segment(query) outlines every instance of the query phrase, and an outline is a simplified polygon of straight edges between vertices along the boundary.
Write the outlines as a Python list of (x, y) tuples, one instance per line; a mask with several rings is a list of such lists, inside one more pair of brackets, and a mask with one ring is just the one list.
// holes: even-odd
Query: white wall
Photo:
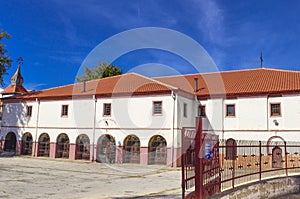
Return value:
[[(271, 103), (281, 103), (281, 116), (273, 117), (269, 117), (269, 124), (270, 130), (296, 130), (300, 131), (300, 96), (284, 96), (282, 97), (270, 98), (269, 101)], [(273, 121), (276, 119), (280, 125), (276, 126), (275, 126)]]
[(3, 104), (2, 121), (2, 125), (7, 126), (33, 126), (35, 123), (36, 114), (37, 112), (33, 110), (32, 115), (31, 117), (27, 117), (26, 114), (27, 111), (26, 106), (32, 106), (34, 107), (36, 105), (35, 102), (28, 102), (26, 103), (15, 103)]
[[(218, 134), (222, 138), (226, 139), (231, 138), (247, 140), (267, 140), (272, 136), (276, 135), (281, 136), (288, 141), (300, 141), (300, 96), (287, 95), (282, 97), (270, 97), (266, 96), (248, 97), (240, 97), (233, 99), (215, 99), (201, 100), (199, 104), (205, 105), (207, 118), (203, 118), (203, 129), (209, 132)], [(281, 103), (281, 116), (270, 116), (270, 103)], [(235, 104), (236, 115), (233, 117), (226, 117), (226, 104)], [(276, 120), (279, 124), (277, 127), (273, 121)], [(224, 127), (221, 126), (224, 121)]]
[[(59, 133), (66, 133), (69, 137), (71, 143), (75, 143), (78, 135), (86, 133), (89, 137), (92, 144), (93, 141), (95, 104), (96, 106), (95, 129), (95, 144), (101, 135), (106, 134), (110, 134), (115, 137), (117, 143), (119, 141), (123, 144), (124, 138), (128, 135), (135, 135), (139, 137), (142, 146), (148, 146), (149, 139), (155, 135), (162, 135), (167, 141), (168, 146), (171, 147), (173, 122), (173, 99), (170, 94), (162, 96), (135, 96), (123, 98), (104, 98), (95, 100), (91, 99), (62, 100), (48, 101), (31, 102), (10, 103), (4, 106), (3, 115), (3, 123), (1, 135), (5, 137), (6, 133), (12, 131), (18, 134), (20, 139), (25, 132), (30, 132), (34, 139), (39, 137), (43, 133), (48, 133), (50, 137), (50, 142), (55, 142)], [(157, 115), (153, 115), (153, 101), (162, 101), (162, 114)], [(103, 103), (111, 103), (111, 116), (103, 116)], [(68, 117), (61, 116), (62, 105), (68, 105)], [(32, 117), (26, 117), (26, 105), (32, 105)], [(38, 131), (35, 127), (38, 118)], [(39, 106), (39, 116), (37, 119), (38, 108)]]
[[(251, 98), (246, 98), (228, 99), (224, 100), (224, 130), (266, 130), (267, 128), (267, 98), (265, 97), (259, 97), (255, 98), (253, 97), (249, 97)], [(234, 104), (235, 106), (235, 115), (234, 117), (228, 116), (227, 118), (226, 113), (226, 105), (230, 105), (228, 104)]]
[[(170, 96), (145, 96), (143, 97), (120, 98), (106, 99), (101, 99), (97, 101), (97, 117), (96, 119), (97, 123), (97, 127), (104, 128), (112, 127), (113, 128), (120, 128), (125, 130), (130, 128), (153, 129), (171, 128), (172, 124), (172, 120), (173, 108), (172, 106), (173, 100)], [(162, 114), (153, 115), (153, 101), (162, 101)], [(103, 103), (111, 103), (112, 105), (111, 116), (103, 116)], [(107, 121), (108, 125), (104, 122)]]
[(213, 130), (217, 132), (220, 131), (222, 131), (223, 127), (224, 118), (223, 115), (223, 99), (211, 99), (207, 100), (204, 100), (200, 101), (200, 104), (205, 106), (206, 115), (207, 116), (203, 118), (203, 129), (206, 130)]
[[(138, 96), (114, 98), (107, 98), (97, 99), (96, 105), (95, 138), (95, 144), (100, 136), (104, 134), (110, 134), (123, 144), (124, 139), (127, 135), (134, 134), (140, 138), (142, 146), (148, 146), (149, 139), (154, 135), (162, 135), (167, 141), (169, 147), (173, 146), (172, 140), (174, 132), (174, 147), (180, 146), (181, 127), (194, 127), (198, 108), (199, 102), (189, 96), (177, 95), (175, 103), (171, 95), (165, 95), (163, 96)], [(265, 96), (253, 97), (241, 97), (234, 99), (215, 99), (201, 100), (200, 104), (205, 105), (207, 117), (203, 119), (203, 130), (215, 133), (225, 138), (246, 139), (267, 139), (271, 136), (275, 135), (282, 135), (284, 139), (290, 139), (300, 140), (300, 103), (300, 96), (287, 95), (282, 97), (269, 97)], [(5, 136), (9, 131), (18, 132), (20, 136), (29, 131), (35, 137), (36, 131), (38, 136), (43, 133), (49, 133), (52, 142), (55, 142), (57, 137), (61, 133), (67, 133), (73, 144), (79, 134), (87, 134), (92, 142), (93, 139), (94, 115), (95, 100), (90, 99), (70, 100), (41, 101), (39, 106), (38, 131), (36, 129), (38, 102), (34, 101), (4, 104), (1, 137)], [(274, 117), (270, 116), (270, 103), (281, 103), (281, 116)], [(160, 115), (153, 115), (153, 101), (162, 101), (163, 113)], [(236, 112), (235, 117), (226, 117), (226, 104), (235, 104)], [(111, 116), (103, 116), (103, 103), (112, 103), (112, 109)], [(61, 109), (62, 105), (69, 105), (69, 113), (68, 117), (61, 117)], [(26, 114), (26, 106), (32, 106), (32, 116), (27, 118)], [(187, 117), (183, 117), (183, 104), (187, 103)], [(274, 120), (278, 121), (279, 125), (275, 127)], [(173, 118), (174, 116), (174, 130), (173, 127)], [(173, 116), (173, 110), (175, 110), (175, 115)]]
[[(186, 98), (181, 96), (177, 96), (177, 104), (176, 102), (177, 110), (177, 118), (176, 116), (177, 122), (177, 126), (178, 128), (187, 127), (191, 127), (195, 126), (195, 118), (197, 113), (197, 109), (195, 109), (196, 104), (195, 100)], [(187, 115), (185, 118), (184, 113), (184, 104), (187, 104)]]

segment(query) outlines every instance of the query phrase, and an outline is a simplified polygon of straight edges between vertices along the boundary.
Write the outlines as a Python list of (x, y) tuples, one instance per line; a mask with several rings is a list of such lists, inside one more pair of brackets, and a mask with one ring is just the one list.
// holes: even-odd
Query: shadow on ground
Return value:
[(144, 196), (128, 197), (118, 197), (112, 199), (181, 199), (181, 195), (179, 194), (162, 194), (158, 195), (148, 196)]
[(0, 154), (0, 158), (9, 158), (15, 156), (15, 152), (1, 152)]

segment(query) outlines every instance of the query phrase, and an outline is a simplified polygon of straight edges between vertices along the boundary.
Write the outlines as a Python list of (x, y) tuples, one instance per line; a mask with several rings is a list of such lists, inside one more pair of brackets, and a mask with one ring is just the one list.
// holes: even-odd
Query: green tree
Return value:
[(79, 82), (87, 81), (95, 79), (99, 79), (107, 77), (114, 76), (122, 74), (122, 69), (116, 66), (109, 64), (106, 62), (102, 62), (102, 63), (99, 61), (97, 66), (95, 68), (89, 69), (86, 65), (84, 68), (84, 75), (76, 77), (76, 81)]
[(7, 46), (3, 43), (2, 44), (2, 39), (9, 39), (11, 36), (6, 32), (0, 29), (0, 83), (3, 87), (4, 83), (3, 76), (7, 74), (7, 70), (11, 67), (12, 61), (9, 56), (8, 52), (5, 47)]

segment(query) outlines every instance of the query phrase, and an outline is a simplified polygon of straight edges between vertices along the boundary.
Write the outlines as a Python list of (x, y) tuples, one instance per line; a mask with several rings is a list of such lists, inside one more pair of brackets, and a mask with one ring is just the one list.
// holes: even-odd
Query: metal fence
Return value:
[(240, 141), (240, 144), (233, 145), (229, 145), (223, 142), (223, 144), (218, 147), (220, 155), (220, 166), (221, 186), (221, 190), (231, 189), (239, 185), (245, 184), (256, 181), (259, 181), (270, 178), (293, 175), (300, 172), (300, 143), (275, 142), (271, 143), (266, 143), (259, 141)]
[[(300, 143), (279, 141), (274, 142), (250, 141), (236, 141), (232, 139), (227, 140), (221, 140), (213, 146), (212, 151), (214, 157), (207, 159), (201, 156), (197, 157), (197, 152), (185, 150), (183, 153), (183, 177), (184, 188), (183, 193), (183, 197), (187, 197), (184, 193), (189, 187), (190, 191), (192, 186), (195, 185), (194, 189), (188, 196), (188, 198), (207, 198), (207, 197), (228, 189), (234, 189), (235, 187), (257, 181), (283, 176), (290, 176), (300, 173)], [(202, 145), (206, 142), (203, 138), (200, 149), (199, 154), (203, 154), (203, 149)], [(198, 164), (196, 164), (197, 158), (199, 159)], [(197, 175), (197, 170), (199, 171)]]

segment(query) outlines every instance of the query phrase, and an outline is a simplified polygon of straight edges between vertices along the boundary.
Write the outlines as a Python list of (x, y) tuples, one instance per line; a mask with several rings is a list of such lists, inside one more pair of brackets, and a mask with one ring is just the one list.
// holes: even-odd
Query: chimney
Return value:
[(86, 92), (86, 81), (84, 79), (83, 83), (82, 92)]
[(197, 92), (198, 90), (198, 78), (194, 78), (194, 92)]

